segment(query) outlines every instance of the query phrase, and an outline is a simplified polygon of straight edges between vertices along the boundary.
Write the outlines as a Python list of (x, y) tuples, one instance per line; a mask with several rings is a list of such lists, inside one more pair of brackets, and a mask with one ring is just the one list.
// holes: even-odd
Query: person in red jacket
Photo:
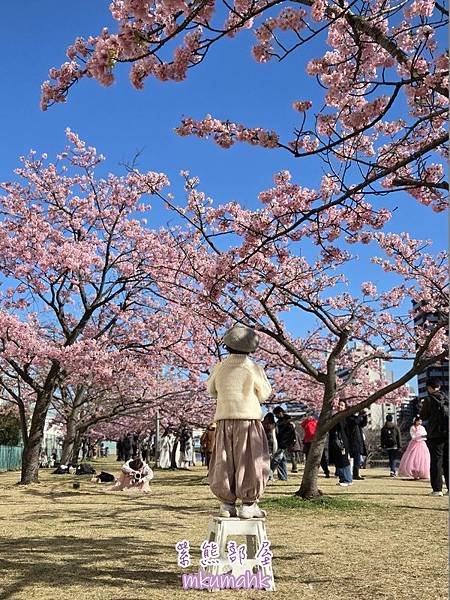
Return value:
[(300, 424), (304, 431), (303, 446), (303, 451), (305, 455), (305, 460), (307, 459), (311, 444), (316, 432), (318, 420), (315, 414), (309, 414)]
[[(316, 413), (312, 413), (306, 417), (300, 424), (304, 431), (303, 447), (303, 451), (305, 455), (305, 462), (306, 462), (310, 448), (316, 432), (318, 421), (318, 416)], [(328, 444), (326, 442), (325, 445), (320, 464), (325, 474), (326, 479), (330, 477), (326, 448)]]

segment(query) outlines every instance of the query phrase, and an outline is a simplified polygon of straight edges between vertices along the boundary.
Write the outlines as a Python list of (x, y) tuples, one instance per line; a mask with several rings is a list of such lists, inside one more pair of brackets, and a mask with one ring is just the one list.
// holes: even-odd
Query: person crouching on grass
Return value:
[(237, 517), (236, 500), (239, 499), (243, 502), (238, 514), (242, 518), (264, 517), (266, 513), (258, 507), (258, 500), (262, 495), (270, 475), (270, 463), (267, 439), (262, 423), (261, 403), (268, 399), (272, 390), (263, 368), (252, 361), (248, 355), (256, 350), (259, 344), (258, 335), (251, 329), (242, 325), (236, 325), (227, 331), (222, 341), (225, 348), (229, 352), (229, 356), (215, 365), (207, 383), (208, 393), (217, 400), (214, 420), (216, 424), (215, 442), (209, 467), (208, 481), (212, 492), (221, 502), (219, 515), (223, 517)]
[(124, 463), (121, 470), (122, 471), (118, 480), (108, 491), (118, 491), (127, 490), (138, 491), (149, 494), (150, 490), (149, 482), (153, 479), (153, 471), (140, 457), (136, 457)]

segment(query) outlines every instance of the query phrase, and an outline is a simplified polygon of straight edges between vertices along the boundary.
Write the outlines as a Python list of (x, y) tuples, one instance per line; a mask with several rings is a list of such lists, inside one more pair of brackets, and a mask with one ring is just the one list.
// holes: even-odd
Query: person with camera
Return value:
[(110, 490), (111, 491), (131, 490), (146, 493), (150, 492), (150, 488), (149, 484), (153, 477), (153, 470), (139, 457), (134, 457), (123, 464), (120, 476), (117, 482)]

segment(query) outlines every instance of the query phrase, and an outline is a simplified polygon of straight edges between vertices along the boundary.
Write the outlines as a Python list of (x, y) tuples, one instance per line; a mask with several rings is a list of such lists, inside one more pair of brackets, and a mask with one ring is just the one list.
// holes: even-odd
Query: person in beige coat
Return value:
[(262, 413), (260, 404), (268, 399), (272, 390), (264, 370), (247, 356), (258, 348), (259, 340), (258, 335), (251, 329), (242, 325), (234, 325), (224, 336), (223, 343), (230, 355), (215, 365), (208, 380), (207, 388), (210, 395), (217, 399), (215, 418), (216, 426), (215, 443), (210, 462), (208, 478), (211, 491), (221, 501), (220, 516), (227, 517), (237, 516), (236, 500), (239, 499), (243, 502), (238, 514), (242, 518), (262, 517), (266, 514), (258, 506), (258, 501), (263, 493), (270, 474), (270, 463), (267, 439), (262, 423)]

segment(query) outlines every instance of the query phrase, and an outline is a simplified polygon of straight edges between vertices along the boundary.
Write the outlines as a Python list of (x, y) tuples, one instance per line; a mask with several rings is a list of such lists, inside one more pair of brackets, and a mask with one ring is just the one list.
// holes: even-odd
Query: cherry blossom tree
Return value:
[[(189, 69), (202, 63), (211, 49), (227, 38), (236, 38), (249, 30), (254, 34), (253, 57), (260, 63), (296, 56), (295, 73), (302, 73), (303, 99), (293, 98), (292, 108), (298, 113), (298, 124), (288, 140), (269, 126), (239, 123), (229, 115), (226, 121), (208, 115), (203, 118), (185, 117), (177, 130), (179, 134), (211, 138), (224, 149), (240, 141), (270, 149), (280, 148), (299, 160), (314, 157), (324, 178), (317, 184), (329, 205), (347, 201), (362, 193), (365, 197), (403, 191), (437, 211), (445, 210), (447, 185), (441, 160), (447, 156), (447, 131), (448, 65), (443, 33), (448, 21), (448, 12), (444, 4), (430, 0), (410, 0), (395, 4), (387, 0), (358, 0), (352, 3), (329, 0), (299, 0), (295, 2), (260, 0), (240, 0), (231, 4), (212, 0), (169, 2), (149, 0), (116, 0), (109, 6), (118, 30), (111, 32), (106, 27), (97, 37), (78, 38), (67, 50), (68, 61), (59, 68), (50, 70), (49, 79), (42, 86), (42, 108), (65, 100), (71, 87), (84, 78), (93, 78), (106, 87), (115, 81), (115, 67), (121, 63), (131, 64), (130, 81), (135, 88), (142, 89), (147, 78), (153, 77), (161, 81), (184, 81)], [(318, 57), (311, 55), (312, 42), (319, 41), (328, 48)]]
[[(197, 188), (197, 181), (186, 174), (187, 206), (177, 206), (168, 196), (165, 200), (187, 225), (185, 232), (169, 232), (165, 241), (171, 253), (165, 264), (151, 265), (162, 296), (175, 309), (189, 306), (200, 321), (216, 329), (237, 321), (254, 326), (263, 336), (262, 355), (281, 360), (271, 368), (277, 381), (311, 381), (320, 392), (321, 412), (316, 439), (311, 449), (299, 494), (306, 498), (318, 496), (317, 471), (326, 433), (339, 419), (399, 390), (426, 366), (446, 356), (445, 340), (447, 293), (444, 254), (429, 254), (427, 244), (403, 234), (385, 232), (391, 215), (378, 199), (391, 206), (396, 193), (404, 192), (440, 213), (446, 206), (443, 160), (447, 154), (446, 130), (448, 65), (441, 33), (449, 17), (445, 5), (426, 0), (411, 0), (395, 5), (383, 0), (344, 2), (302, 0), (296, 3), (261, 1), (227, 3), (205, 2), (158, 3), (146, 0), (122, 0), (110, 4), (118, 32), (103, 31), (98, 37), (77, 40), (67, 51), (69, 62), (50, 72), (50, 81), (43, 84), (42, 108), (65, 100), (71, 86), (87, 76), (109, 86), (114, 80), (115, 64), (131, 63), (130, 80), (140, 90), (147, 77), (180, 82), (225, 37), (233, 38), (250, 30), (256, 35), (253, 57), (262, 63), (296, 54), (300, 62), (295, 71), (308, 74), (302, 81), (303, 98), (293, 98), (292, 108), (298, 113), (298, 126), (287, 140), (269, 124), (241, 124), (239, 118), (185, 117), (177, 133), (212, 139), (224, 149), (241, 142), (284, 151), (296, 159), (315, 159), (312, 178), (318, 177), (311, 190), (294, 182), (287, 170), (276, 175), (274, 187), (259, 194), (262, 207), (255, 212), (232, 202), (215, 208)], [(382, 382), (370, 390), (360, 372), (366, 364), (378, 360), (405, 360), (405, 371), (392, 383)], [(357, 259), (351, 245), (366, 254), (369, 247), (375, 264), (383, 270), (382, 281), (355, 280), (350, 268)], [(353, 399), (353, 406), (336, 417), (332, 403), (342, 395)], [(419, 312), (437, 314), (437, 323), (413, 324)], [(348, 347), (354, 341), (371, 350), (357, 360)], [(311, 40), (321, 40), (329, 47), (318, 57), (311, 54)], [(344, 367), (349, 376), (341, 380), (338, 374)]]
[[(169, 256), (158, 233), (149, 229), (140, 214), (149, 208), (146, 198), (169, 184), (162, 173), (129, 173), (123, 177), (96, 178), (95, 169), (104, 158), (68, 130), (68, 146), (55, 162), (47, 162), (47, 156), (37, 157), (34, 152), (22, 160), (23, 166), (16, 171), (17, 181), (0, 183), (0, 272), (3, 276), (0, 301), (0, 367), (3, 373), (2, 387), (21, 410), (24, 446), (21, 484), (37, 481), (39, 453), (47, 414), (56, 392), (67, 380), (76, 389), (90, 381), (110, 381), (119, 366), (126, 371), (136, 364), (136, 357), (155, 356), (159, 362), (158, 373), (166, 365), (176, 365), (187, 354), (198, 356), (189, 340), (189, 313), (174, 315), (160, 298), (151, 268)], [(30, 411), (29, 424), (25, 416), (26, 403)], [(148, 362), (147, 369), (155, 368), (155, 359)]]
[(0, 407), (4, 406), (10, 409), (16, 410), (20, 420), (21, 430), (21, 437), (24, 444), (28, 441), (28, 424), (33, 401), (34, 397), (32, 389), (17, 375), (15, 371), (2, 361), (0, 363), (1, 374), (0, 377), (0, 384), (1, 400)]
[[(159, 269), (159, 277), (169, 302), (187, 302), (203, 321), (226, 326), (233, 322), (246, 323), (263, 334), (262, 351), (268, 365), (279, 366), (278, 382), (290, 371), (297, 372), (300, 381), (310, 380), (321, 390), (320, 415), (316, 437), (309, 454), (299, 495), (307, 499), (318, 496), (317, 474), (326, 434), (339, 420), (384, 398), (401, 398), (406, 383), (428, 366), (448, 355), (446, 337), (448, 296), (445, 252), (429, 254), (431, 243), (412, 239), (407, 233), (397, 234), (380, 231), (389, 222), (390, 214), (385, 209), (377, 210), (363, 201), (353, 207), (335, 206), (323, 210), (299, 228), (294, 206), (282, 200), (288, 196), (315, 204), (308, 191), (292, 185), (286, 172), (276, 176), (275, 188), (259, 195), (265, 208), (252, 211), (233, 203), (217, 207), (197, 189), (198, 180), (187, 177), (188, 204), (184, 207), (166, 201), (185, 221), (188, 229), (173, 236), (179, 255), (178, 262)], [(386, 381), (370, 382), (364, 377), (364, 368), (377, 360), (405, 360), (404, 372), (391, 383)], [(352, 264), (359, 259), (349, 250), (370, 247), (372, 254), (372, 271), (378, 278), (378, 286), (372, 281), (348, 276)], [(339, 397), (349, 398), (353, 404), (345, 411), (335, 415), (333, 407)], [(433, 313), (438, 318), (434, 324), (427, 320), (420, 326), (414, 320), (421, 313)], [(368, 350), (362, 356), (350, 351), (350, 343), (358, 343)], [(293, 330), (304, 329), (304, 335), (293, 334)], [(348, 373), (345, 378), (338, 377), (343, 368)], [(188, 296), (179, 295), (182, 289)]]
[(169, 419), (173, 422), (178, 422), (189, 414), (197, 419), (199, 414), (203, 413), (207, 403), (210, 413), (212, 402), (208, 400), (202, 383), (198, 381), (196, 390), (193, 378), (176, 379), (163, 373), (155, 376), (153, 368), (148, 371), (140, 369), (139, 376), (121, 372), (113, 373), (112, 381), (103, 381), (101, 386), (84, 384), (73, 387), (66, 383), (61, 387), (59, 397), (54, 398), (52, 405), (57, 411), (56, 422), (62, 425), (65, 434), (60, 461), (65, 464), (76, 462), (83, 437), (91, 432), (98, 433), (114, 430), (115, 440), (130, 429), (130, 420), (135, 424), (131, 430), (144, 432), (154, 428), (156, 412), (159, 411), (162, 421)]
[(158, 399), (155, 404), (142, 406), (138, 414), (125, 416), (113, 416), (90, 427), (87, 433), (97, 439), (109, 439), (116, 440), (131, 431), (139, 432), (143, 435), (155, 434), (157, 417), (162, 428), (169, 427), (174, 431), (186, 424), (192, 427), (205, 427), (214, 417), (214, 404), (207, 395), (205, 389), (199, 391), (190, 389), (183, 393), (174, 393)]

